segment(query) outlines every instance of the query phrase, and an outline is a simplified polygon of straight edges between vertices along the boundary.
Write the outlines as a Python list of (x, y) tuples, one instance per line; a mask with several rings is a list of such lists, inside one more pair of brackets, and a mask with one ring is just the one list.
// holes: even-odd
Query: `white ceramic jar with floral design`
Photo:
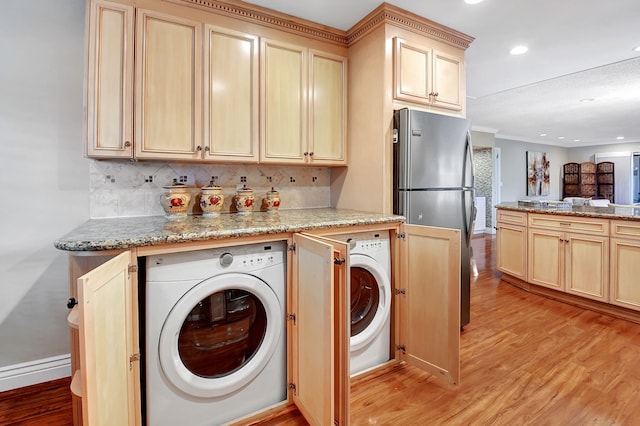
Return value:
[(252, 213), (255, 199), (253, 194), (253, 190), (245, 185), (244, 187), (236, 191), (235, 201), (235, 205), (236, 209), (239, 214), (248, 214)]
[(160, 200), (162, 206), (168, 219), (177, 219), (186, 217), (191, 197), (187, 190), (188, 187), (183, 184), (175, 183), (172, 185), (164, 186), (163, 188), (169, 191), (161, 195)]
[(203, 212), (203, 217), (219, 217), (224, 201), (224, 196), (222, 193), (222, 189), (220, 186), (210, 185), (202, 187), (202, 193), (200, 197), (200, 206)]
[(262, 202), (262, 208), (268, 212), (272, 213), (277, 212), (280, 206), (281, 201), (279, 196), (279, 192), (272, 187), (270, 191), (267, 192), (265, 197)]

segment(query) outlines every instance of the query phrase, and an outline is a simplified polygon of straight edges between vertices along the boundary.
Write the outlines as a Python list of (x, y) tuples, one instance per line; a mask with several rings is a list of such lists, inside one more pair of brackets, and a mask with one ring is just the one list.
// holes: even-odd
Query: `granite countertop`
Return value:
[(559, 215), (576, 216), (611, 219), (634, 220), (640, 221), (640, 207), (627, 207), (613, 206), (605, 207), (583, 206), (572, 206), (568, 208), (542, 207), (522, 206), (515, 202), (507, 202), (494, 206), (498, 209), (512, 210), (535, 213), (541, 213)]
[(95, 251), (117, 249), (173, 243), (220, 239), (268, 234), (288, 233), (363, 225), (369, 225), (404, 222), (405, 218), (397, 215), (387, 215), (350, 210), (326, 208), (283, 210), (275, 213), (257, 212), (248, 215), (230, 214), (222, 214), (217, 218), (207, 218), (198, 215), (190, 216), (182, 220), (169, 220), (163, 216), (98, 219), (89, 220), (54, 242), (55, 248), (68, 251)]

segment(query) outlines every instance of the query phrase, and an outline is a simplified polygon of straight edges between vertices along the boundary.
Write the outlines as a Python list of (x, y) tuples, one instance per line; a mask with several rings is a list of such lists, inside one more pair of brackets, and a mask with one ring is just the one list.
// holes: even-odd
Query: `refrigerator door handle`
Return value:
[[(475, 180), (473, 162), (473, 153), (471, 141), (471, 135), (469, 130), (466, 134), (465, 153), (463, 175), (464, 182), (463, 183), (463, 187), (468, 188), (475, 188)], [(466, 179), (470, 176), (470, 182)]]
[[(474, 199), (475, 191), (473, 190), (464, 191), (465, 195), (463, 196), (464, 212), (466, 219), (465, 224), (466, 236), (465, 234), (467, 246), (469, 247), (473, 236), (474, 230), (475, 221), (477, 213), (477, 209), (475, 205), (475, 197)], [(466, 205), (467, 203), (467, 194), (470, 195), (470, 209), (467, 209)]]

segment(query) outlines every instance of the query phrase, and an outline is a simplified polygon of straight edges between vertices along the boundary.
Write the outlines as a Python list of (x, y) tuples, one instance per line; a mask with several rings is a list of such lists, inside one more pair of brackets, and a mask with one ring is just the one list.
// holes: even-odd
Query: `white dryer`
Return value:
[(146, 424), (153, 426), (198, 425), (219, 425), (287, 400), (286, 337), (285, 312), (286, 242), (268, 243), (149, 256), (146, 260), (145, 309), (145, 400), (146, 408)]
[(332, 236), (332, 238), (350, 243), (350, 296), (351, 318), (350, 357), (350, 374), (355, 374), (382, 364), (390, 359), (390, 317), (391, 305), (390, 244), (388, 231), (349, 234)]

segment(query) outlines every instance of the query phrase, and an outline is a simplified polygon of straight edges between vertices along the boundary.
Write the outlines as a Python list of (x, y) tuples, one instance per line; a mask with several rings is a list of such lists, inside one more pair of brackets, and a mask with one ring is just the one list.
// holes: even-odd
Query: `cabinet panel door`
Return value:
[(138, 10), (137, 24), (136, 71), (136, 154), (137, 158), (182, 159), (201, 159), (201, 104), (202, 32), (200, 23), (145, 10)]
[(435, 106), (458, 111), (462, 109), (465, 93), (463, 93), (464, 63), (463, 58), (450, 55), (435, 51), (433, 54), (433, 90), (434, 94), (433, 98)]
[(431, 49), (421, 47), (403, 40), (399, 38), (395, 38), (394, 49), (394, 98), (424, 104), (431, 104), (432, 57), (432, 53)]
[(348, 338), (346, 316), (347, 308), (346, 289), (349, 267), (346, 261), (342, 267), (344, 272), (340, 272), (335, 267), (334, 259), (338, 251), (340, 257), (348, 259), (346, 246), (336, 249), (333, 244), (309, 236), (294, 234), (293, 239), (296, 248), (294, 254), (293, 275), (292, 307), (295, 317), (292, 346), (293, 356), (293, 368), (292, 375), (296, 388), (293, 398), (294, 402), (310, 424), (320, 426), (332, 424), (336, 421), (340, 424), (348, 424), (348, 419), (346, 415), (349, 383), (348, 370)]
[(498, 270), (523, 280), (526, 281), (527, 277), (527, 228), (499, 223), (497, 227), (497, 234), (496, 238), (497, 248), (497, 252), (496, 261)]
[(528, 279), (530, 283), (540, 285), (558, 290), (564, 291), (564, 256), (563, 252), (564, 246), (564, 234), (560, 232), (533, 229), (529, 228), (528, 235)]
[(310, 62), (309, 121), (309, 160), (315, 164), (324, 164), (331, 165), (346, 164), (346, 85), (347, 79), (346, 58), (315, 51), (311, 51), (309, 57)]
[(133, 154), (132, 144), (133, 140), (133, 76), (134, 12), (133, 7), (104, 1), (93, 1), (90, 6), (87, 95), (87, 155), (91, 157), (131, 158)]
[(400, 358), (408, 363), (438, 376), (452, 383), (460, 383), (460, 288), (461, 234), (459, 230), (405, 224), (402, 228), (407, 240), (401, 243), (401, 267), (399, 288), (406, 290), (405, 294), (400, 296), (400, 342), (405, 348)]
[(130, 362), (130, 355), (138, 352), (137, 333), (137, 301), (134, 293), (136, 288), (136, 277), (129, 275), (128, 268), (131, 261), (131, 252), (124, 252), (88, 273), (78, 279), (78, 291), (79, 327), (82, 388), (83, 425), (135, 425), (140, 423), (140, 405), (139, 362)]
[(638, 285), (640, 274), (640, 240), (630, 240), (611, 238), (611, 247), (610, 288), (610, 303), (632, 309), (636, 310), (640, 310), (640, 285)]
[(260, 157), (262, 162), (303, 164), (308, 156), (307, 145), (307, 111), (306, 107), (307, 99), (307, 79), (306, 50), (301, 47), (263, 39), (261, 53), (261, 100), (262, 110), (261, 114), (262, 144)]
[(608, 303), (609, 297), (609, 238), (605, 237), (576, 234), (566, 234), (567, 243), (566, 258), (565, 262), (567, 271), (566, 276), (565, 291), (570, 293)]
[(258, 37), (208, 25), (205, 28), (204, 108), (204, 158), (208, 160), (217, 160), (226, 162), (237, 161), (248, 163), (258, 161), (259, 123), (259, 78)]

